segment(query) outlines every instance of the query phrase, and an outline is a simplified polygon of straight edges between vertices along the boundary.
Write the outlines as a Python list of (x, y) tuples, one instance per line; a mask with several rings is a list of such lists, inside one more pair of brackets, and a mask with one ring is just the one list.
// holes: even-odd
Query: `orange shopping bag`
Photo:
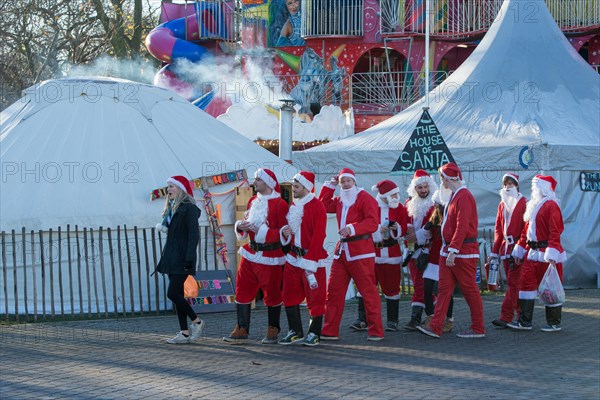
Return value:
[(198, 289), (198, 284), (193, 275), (188, 275), (184, 283), (184, 297), (187, 298), (196, 298), (198, 295), (199, 287)]

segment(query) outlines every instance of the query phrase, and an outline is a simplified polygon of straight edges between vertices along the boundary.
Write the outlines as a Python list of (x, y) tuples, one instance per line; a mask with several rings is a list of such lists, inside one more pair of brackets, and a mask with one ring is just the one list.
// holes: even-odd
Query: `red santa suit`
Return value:
[[(326, 228), (327, 218), (325, 208), (321, 202), (311, 193), (300, 199), (296, 199), (289, 211), (287, 218), (292, 234), (287, 239), (281, 234), (281, 240), (284, 245), (291, 245), (291, 251), (286, 254), (286, 262), (284, 270), (283, 289), (283, 300), (285, 308), (298, 305), (306, 298), (308, 311), (311, 317), (320, 316), (325, 313), (326, 283), (326, 273), (324, 263), (328, 256), (327, 252), (323, 247), (326, 235)], [(315, 289), (310, 289), (306, 276), (306, 271), (314, 272), (319, 286)]]
[[(566, 253), (561, 244), (560, 236), (564, 230), (564, 225), (561, 210), (554, 191), (557, 183), (552, 176), (536, 175), (532, 181), (532, 198), (527, 204), (524, 216), (525, 226), (519, 241), (513, 250), (512, 254), (515, 259), (525, 260), (522, 266), (521, 289), (519, 293), (519, 303), (521, 311), (518, 321), (507, 324), (509, 328), (520, 330), (531, 330), (535, 299), (538, 295), (537, 290), (542, 279), (551, 262), (555, 264), (559, 276), (562, 282), (563, 272), (562, 265), (566, 260)], [(548, 325), (542, 328), (542, 331), (549, 332), (560, 331), (560, 327), (562, 308), (562, 303), (546, 305), (546, 318)]]
[(502, 188), (501, 195), (504, 199), (499, 203), (495, 226), (495, 237), (491, 252), (491, 257), (499, 258), (502, 262), (507, 278), (507, 282), (508, 288), (501, 307), (501, 311), (500, 320), (508, 323), (512, 321), (516, 311), (517, 315), (519, 310), (518, 303), (518, 297), (521, 284), (521, 266), (514, 263), (511, 256), (512, 251), (516, 243), (519, 239), (524, 226), (523, 216), (525, 212), (526, 204), (526, 198), (517, 192), (517, 196), (507, 196), (506, 191)]
[[(368, 334), (371, 339), (384, 337), (379, 294), (376, 284), (374, 266), (375, 250), (371, 234), (377, 230), (379, 224), (377, 219), (378, 207), (376, 200), (363, 189), (354, 187), (357, 193), (352, 200), (344, 201), (339, 197), (333, 197), (336, 186), (327, 181), (322, 188), (319, 198), (323, 203), (328, 213), (336, 213), (339, 228), (348, 228), (351, 232), (349, 236), (340, 240), (336, 246), (334, 258), (328, 283), (328, 290), (326, 302), (325, 322), (322, 332), (323, 336), (334, 337), (339, 337), (339, 329), (345, 302), (345, 296), (350, 280), (353, 279), (364, 300), (368, 325)], [(354, 174), (351, 170), (344, 168), (340, 174), (340, 179), (344, 176), (350, 176), (354, 179)]]
[[(380, 287), (386, 299), (400, 299), (400, 287), (402, 254), (398, 239), (406, 232), (407, 224), (407, 217), (405, 208), (401, 205), (396, 208), (392, 208), (379, 198), (377, 200), (379, 208), (379, 222), (378, 229), (372, 234), (376, 252), (375, 261), (375, 268), (376, 280)], [(396, 222), (397, 229), (391, 230), (386, 234), (381, 233), (381, 228), (389, 226), (390, 221)]]
[[(482, 299), (476, 281), (476, 264), (479, 257), (479, 252), (477, 239), (478, 217), (475, 199), (465, 186), (461, 186), (453, 194), (448, 205), (446, 206), (442, 226), (442, 247), (440, 251), (439, 266), (439, 290), (433, 318), (430, 325), (430, 330), (437, 335), (441, 335), (444, 321), (452, 294), (457, 283), (460, 287), (471, 312), (471, 323), (470, 330), (476, 334), (485, 334)], [(456, 254), (455, 265), (451, 267), (447, 266), (446, 261), (450, 251)], [(455, 166), (461, 179), (460, 170)]]
[(282, 276), (282, 266), (285, 262), (284, 254), (281, 247), (279, 231), (287, 222), (288, 205), (278, 192), (274, 190), (270, 195), (257, 194), (249, 199), (246, 220), (258, 228), (257, 232), (240, 232), (237, 228), (242, 221), (236, 221), (235, 228), (237, 239), (241, 240), (249, 236), (251, 242), (246, 244), (239, 250), (242, 260), (236, 276), (236, 303), (249, 304), (254, 300), (259, 288), (263, 289), (265, 306), (280, 306), (282, 302), (281, 288)]

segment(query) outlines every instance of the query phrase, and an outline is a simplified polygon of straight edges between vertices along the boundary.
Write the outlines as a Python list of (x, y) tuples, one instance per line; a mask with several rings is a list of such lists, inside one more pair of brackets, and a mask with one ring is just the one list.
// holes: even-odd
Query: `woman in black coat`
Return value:
[[(196, 205), (191, 185), (188, 179), (182, 176), (175, 176), (167, 179), (168, 189), (168, 195), (163, 213), (163, 221), (159, 229), (167, 234), (167, 239), (156, 271), (164, 274), (168, 274), (169, 282), (167, 293), (167, 297), (174, 303), (181, 330), (174, 337), (165, 341), (170, 344), (177, 344), (188, 343), (198, 339), (201, 335), (205, 324), (197, 315), (184, 297), (184, 283), (189, 275), (195, 276), (197, 259), (196, 252), (199, 240), (198, 219), (200, 215), (200, 210)], [(188, 316), (192, 321), (188, 329), (187, 318)]]

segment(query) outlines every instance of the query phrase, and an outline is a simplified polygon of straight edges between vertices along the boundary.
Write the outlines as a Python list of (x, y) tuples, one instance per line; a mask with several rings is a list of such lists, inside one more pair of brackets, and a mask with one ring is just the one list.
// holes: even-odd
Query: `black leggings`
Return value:
[[(424, 294), (425, 312), (427, 316), (432, 315), (434, 312), (433, 293), (437, 294), (437, 284), (438, 282), (431, 279), (425, 278), (424, 281)], [(446, 314), (447, 318), (451, 318), (453, 314), (453, 297), (451, 297), (450, 300), (447, 313)]]
[(184, 274), (169, 274), (169, 283), (167, 293), (167, 297), (174, 303), (181, 330), (188, 330), (187, 317), (189, 317), (192, 321), (196, 319), (197, 315), (184, 297), (184, 283), (188, 276)]

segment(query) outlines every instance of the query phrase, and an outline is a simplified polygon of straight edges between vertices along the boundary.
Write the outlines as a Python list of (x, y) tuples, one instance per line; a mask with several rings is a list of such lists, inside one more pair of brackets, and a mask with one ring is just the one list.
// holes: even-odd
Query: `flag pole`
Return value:
[(430, 48), (430, 0), (425, 0), (426, 5), (425, 6), (425, 67), (425, 103), (427, 110), (429, 107), (429, 76), (430, 72), (429, 68)]

